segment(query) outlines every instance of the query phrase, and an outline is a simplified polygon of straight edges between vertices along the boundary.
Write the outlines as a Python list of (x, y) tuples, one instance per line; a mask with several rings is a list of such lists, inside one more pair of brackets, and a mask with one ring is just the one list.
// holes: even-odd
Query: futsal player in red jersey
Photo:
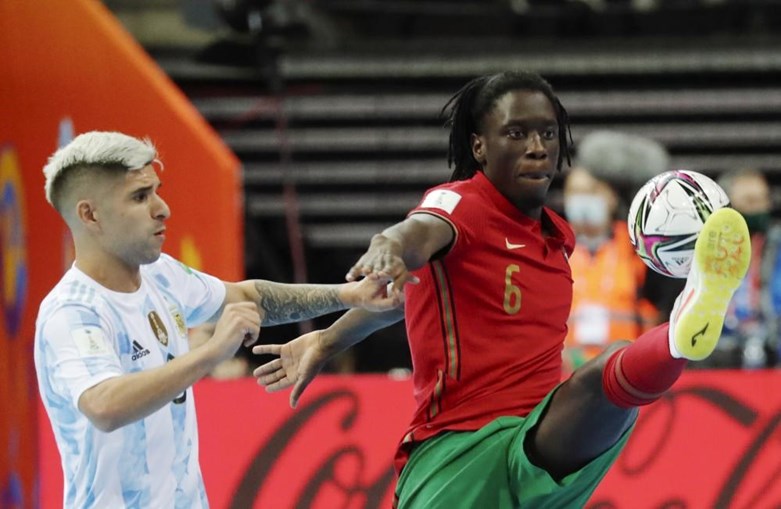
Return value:
[(280, 356), (254, 371), (260, 383), (273, 392), (293, 385), (292, 406), (329, 358), (382, 327), (406, 317), (417, 411), (398, 448), (396, 500), (398, 508), (570, 508), (584, 505), (625, 444), (637, 416), (637, 407), (655, 401), (676, 381), (688, 360), (707, 358), (718, 340), (727, 304), (746, 271), (750, 257), (748, 230), (741, 216), (729, 208), (712, 213), (698, 237), (691, 274), (668, 323), (651, 330), (632, 342), (615, 343), (560, 384), (561, 354), (572, 297), (572, 278), (568, 262), (575, 238), (566, 221), (544, 205), (551, 182), (569, 153), (569, 125), (566, 111), (547, 82), (535, 73), (508, 72), (470, 80), (445, 107), (450, 127), (449, 163), (456, 165), (450, 182), (429, 190), (405, 220), (372, 237), (370, 247), (346, 275), (349, 281), (375, 272), (394, 278), (394, 291), (405, 291), (405, 309), (382, 313), (351, 310), (326, 330), (309, 333), (287, 344), (255, 346), (254, 352)]

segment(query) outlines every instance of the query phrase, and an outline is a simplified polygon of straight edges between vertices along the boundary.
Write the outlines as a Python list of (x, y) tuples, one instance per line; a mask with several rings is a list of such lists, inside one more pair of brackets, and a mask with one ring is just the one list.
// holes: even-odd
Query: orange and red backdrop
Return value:
[(32, 365), (34, 322), (39, 302), (71, 262), (72, 250), (63, 223), (44, 199), (42, 167), (49, 155), (60, 145), (80, 133), (91, 130), (118, 130), (137, 136), (149, 136), (156, 144), (165, 165), (163, 194), (173, 209), (166, 252), (226, 279), (240, 279), (243, 272), (243, 236), (239, 163), (187, 100), (98, 0), (47, 0), (43, 2), (13, 0), (0, 2), (0, 306), (0, 508), (29, 507), (35, 505), (37, 392)]

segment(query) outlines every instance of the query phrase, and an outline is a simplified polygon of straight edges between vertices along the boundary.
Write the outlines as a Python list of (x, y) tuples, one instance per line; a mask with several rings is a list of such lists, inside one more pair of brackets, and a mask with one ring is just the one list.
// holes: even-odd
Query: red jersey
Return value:
[(413, 273), (421, 279), (419, 284), (406, 286), (405, 317), (413, 364), (414, 394), (418, 407), (397, 456), (397, 468), (401, 468), (406, 460), (407, 443), (423, 441), (444, 430), (477, 430), (501, 415), (526, 416), (561, 379), (561, 355), (572, 298), (572, 280), (568, 260), (574, 246), (574, 234), (568, 224), (552, 210), (544, 208), (541, 221), (534, 220), (523, 214), (497, 190), (481, 171), (472, 178), (438, 186), (428, 191), (420, 204), (410, 214), (426, 213), (440, 217), (452, 225), (456, 236), (448, 251)]

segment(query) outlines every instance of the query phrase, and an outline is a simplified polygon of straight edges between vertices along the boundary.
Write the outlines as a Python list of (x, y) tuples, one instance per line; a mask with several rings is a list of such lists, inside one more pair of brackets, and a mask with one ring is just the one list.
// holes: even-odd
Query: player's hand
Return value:
[(214, 333), (206, 345), (214, 351), (217, 362), (232, 358), (243, 343), (249, 345), (256, 342), (260, 331), (261, 318), (256, 304), (249, 302), (227, 304), (215, 327)]
[(404, 296), (403, 292), (392, 291), (390, 283), (391, 279), (389, 277), (376, 274), (370, 274), (357, 282), (350, 282), (342, 286), (340, 296), (343, 301), (351, 307), (355, 307), (362, 308), (368, 311), (378, 312), (387, 311), (399, 307), (403, 302)]
[(382, 278), (386, 277), (393, 281), (392, 292), (398, 294), (402, 292), (405, 284), (410, 283), (415, 284), (420, 281), (410, 273), (403, 259), (400, 244), (384, 235), (378, 234), (373, 237), (369, 249), (348, 271), (346, 275), (346, 281), (355, 281), (364, 276), (374, 274)]
[(266, 354), (276, 355), (280, 357), (254, 369), (253, 374), (257, 379), (258, 384), (264, 386), (267, 392), (276, 392), (294, 386), (290, 396), (290, 407), (295, 408), (301, 395), (314, 378), (323, 368), (330, 357), (329, 352), (324, 348), (321, 338), (324, 331), (318, 330), (303, 335), (284, 345), (258, 345), (253, 348), (252, 352), (259, 355)]

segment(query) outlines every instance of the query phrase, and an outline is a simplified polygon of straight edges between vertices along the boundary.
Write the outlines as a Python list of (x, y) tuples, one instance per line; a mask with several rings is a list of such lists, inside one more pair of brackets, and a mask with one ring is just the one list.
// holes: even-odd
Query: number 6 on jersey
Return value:
[(507, 314), (513, 315), (518, 313), (521, 307), (521, 290), (519, 286), (513, 284), (512, 277), (513, 274), (519, 271), (519, 266), (516, 264), (511, 264), (507, 266), (505, 273), (504, 309)]

